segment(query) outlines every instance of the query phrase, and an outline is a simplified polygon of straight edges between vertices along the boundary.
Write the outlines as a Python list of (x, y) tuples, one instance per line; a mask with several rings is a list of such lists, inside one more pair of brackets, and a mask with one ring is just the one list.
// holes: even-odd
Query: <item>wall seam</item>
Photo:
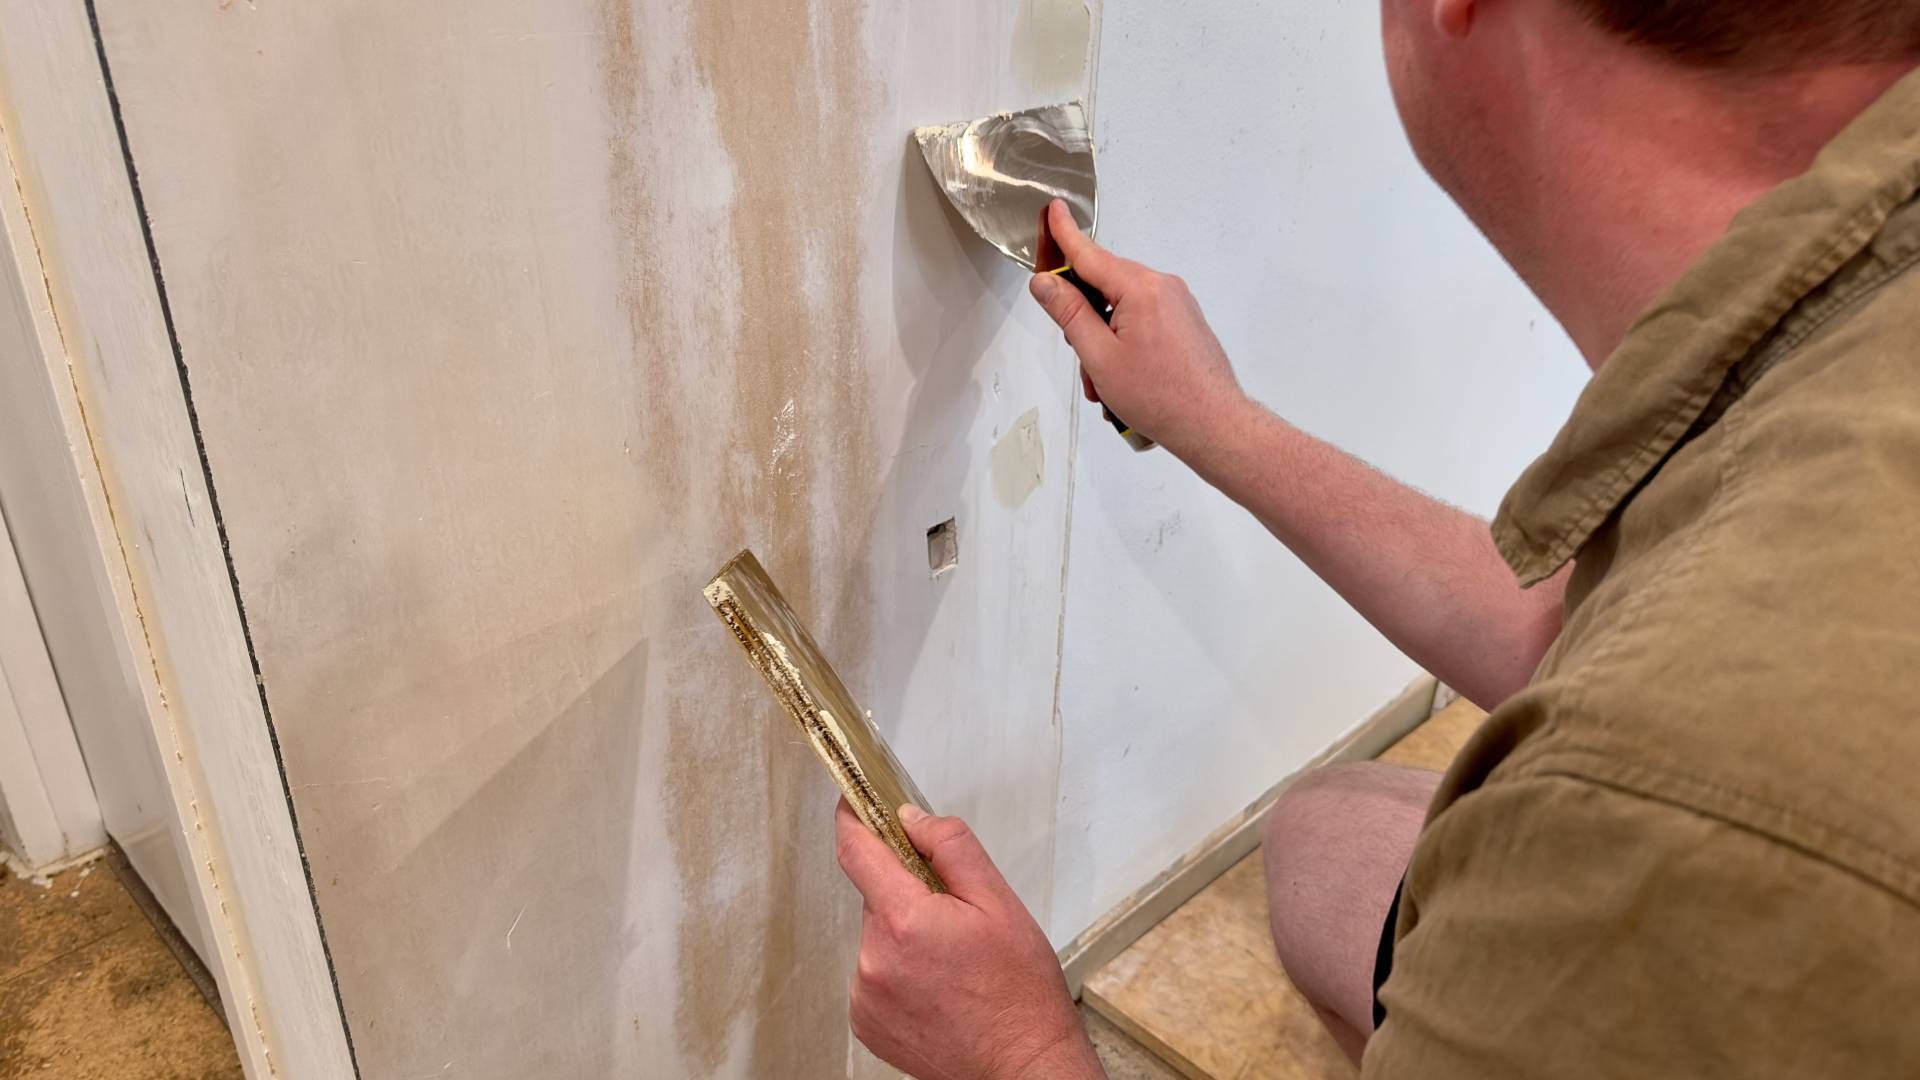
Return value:
[[(118, 94), (113, 80), (95, 0), (85, 0), (86, 12), (132, 196), (182, 394), (233, 599), (280, 782), (322, 952), (354, 1075), (361, 1075), (336, 968), (321, 913), (311, 866), (300, 830), (279, 741), (232, 554), (227, 531), (175, 321)], [(136, 596), (135, 613), (146, 633), (146, 622)], [(261, 1025), (255, 1000), (249, 1009), (257, 1028)], [(192, 801), (196, 828), (200, 828), (198, 801)], [(148, 637), (148, 656), (156, 663), (155, 676), (158, 680), (157, 660)], [(76, 383), (74, 390), (84, 418), (84, 406)], [(90, 445), (98, 466), (98, 450)], [(71, 378), (71, 353), (67, 358)], [(128, 559), (122, 544), (122, 559)], [(269, 1061), (270, 1072), (278, 1072)], [(161, 701), (166, 702), (162, 684)], [(264, 1046), (264, 1030), (259, 1031)]]
[(1056, 627), (1054, 675), (1051, 711), (1054, 758), (1052, 773), (1051, 814), (1047, 840), (1048, 845), (1046, 887), (1043, 899), (1046, 924), (1050, 930), (1054, 912), (1054, 895), (1058, 866), (1060, 811), (1065, 755), (1064, 717), (1060, 708), (1064, 669), (1069, 573), (1072, 547), (1078, 448), (1081, 410), (1069, 404), (1068, 443), (1065, 465), (1067, 480), (1066, 511), (1063, 523), (1058, 615)]
[[(1058, 871), (1059, 835), (1065, 761), (1065, 724), (1061, 706), (1065, 664), (1065, 649), (1074, 512), (1077, 499), (1077, 477), (1082, 408), (1078, 407), (1077, 386), (1069, 388), (1068, 445), (1065, 464), (1067, 490), (1062, 539), (1059, 605), (1055, 645), (1055, 672), (1051, 713), (1054, 741), (1050, 826), (1047, 835), (1047, 868), (1043, 927), (1051, 936)], [(1089, 22), (1085, 108), (1091, 134), (1094, 119), (1103, 0), (1084, 0)]]

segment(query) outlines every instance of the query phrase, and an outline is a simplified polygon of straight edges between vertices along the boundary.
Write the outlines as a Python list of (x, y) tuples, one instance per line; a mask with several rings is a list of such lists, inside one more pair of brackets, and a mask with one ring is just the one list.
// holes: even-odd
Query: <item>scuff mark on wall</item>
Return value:
[(1042, 485), (1044, 477), (1044, 448), (1038, 426), (1038, 407), (1025, 412), (996, 444), (990, 453), (992, 484), (996, 498), (1006, 507), (1019, 507)]
[(768, 472), (776, 477), (789, 476), (792, 466), (787, 460), (794, 449), (798, 434), (795, 422), (795, 401), (790, 398), (781, 408), (775, 420), (775, 435), (772, 448), (768, 456), (767, 465)]

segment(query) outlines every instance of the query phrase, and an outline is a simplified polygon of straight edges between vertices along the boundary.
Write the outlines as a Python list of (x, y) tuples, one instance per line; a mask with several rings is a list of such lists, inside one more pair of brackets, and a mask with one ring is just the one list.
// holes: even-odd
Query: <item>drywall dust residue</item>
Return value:
[[(632, 249), (635, 324), (652, 320), (666, 297), (699, 296), (700, 318), (674, 335), (635, 333), (636, 348), (661, 347), (636, 361), (691, 381), (677, 421), (687, 443), (681, 524), (718, 553), (750, 543), (761, 551), (793, 603), (855, 671), (868, 652), (869, 615), (861, 567), (882, 474), (873, 441), (861, 282), (861, 221), (873, 193), (874, 89), (864, 53), (866, 6), (844, 0), (742, 0), (681, 6), (602, 0), (609, 71), (641, 54), (674, 68), (669, 76), (608, 78), (609, 94), (654, 94), (643, 123), (619, 127), (613, 183), (640, 189), (655, 172), (668, 172), (691, 127), (723, 150), (726, 200), (709, 238), (686, 251), (646, 250), (643, 234)], [(793, 745), (792, 728), (742, 672), (727, 636), (703, 628), (677, 645), (663, 705), (667, 771), (660, 796), (683, 907), (673, 926), (678, 962), (674, 1031), (689, 1075), (833, 1076), (846, 1069), (845, 980), (859, 909), (847, 905), (832, 855), (832, 800), (810, 751)], [(677, 205), (691, 196), (680, 189), (658, 192), (653, 205)], [(689, 582), (686, 599), (698, 604), (698, 582)], [(617, 118), (632, 102), (609, 102)]]
[(1044, 474), (1044, 450), (1038, 425), (1038, 407), (1023, 414), (990, 451), (990, 467), (993, 490), (997, 500), (1006, 507), (1018, 507), (1042, 485)]
[[(651, 244), (658, 230), (654, 216), (667, 198), (650, 165), (646, 142), (653, 117), (642, 112), (642, 104), (651, 97), (634, 7), (626, 0), (607, 0), (601, 11), (601, 88), (610, 112), (608, 184), (609, 207), (620, 236), (618, 292), (636, 357), (666, 357), (690, 351), (663, 297), (673, 284)], [(661, 364), (641, 384), (649, 389), (640, 405), (646, 415), (647, 459), (667, 501), (682, 505), (689, 492), (684, 413), (673, 401), (674, 366)]]
[(1091, 17), (1084, 0), (1028, 0), (1015, 26), (1012, 48), (1015, 69), (1031, 87), (1034, 105), (1085, 97), (1091, 33)]
[(792, 467), (789, 460), (795, 448), (798, 433), (795, 418), (795, 402), (789, 398), (781, 408), (775, 419), (775, 436), (767, 461), (767, 470), (776, 476), (786, 476)]

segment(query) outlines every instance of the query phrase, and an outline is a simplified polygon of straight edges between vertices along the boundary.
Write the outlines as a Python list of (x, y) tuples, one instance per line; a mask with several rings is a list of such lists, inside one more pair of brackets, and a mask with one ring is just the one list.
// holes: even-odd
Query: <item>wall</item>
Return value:
[[(507, 3), (200, 5), (188, 10), (103, 0), (98, 13), (234, 578), (362, 1076), (832, 1076), (850, 1067), (843, 1001), (859, 904), (832, 861), (830, 785), (699, 597), (706, 576), (743, 544), (757, 548), (940, 809), (967, 814), (1031, 904), (1048, 907), (1058, 735), (1052, 717), (1075, 385), (1070, 361), (1013, 267), (960, 233), (907, 140), (910, 129), (1054, 95), (1058, 71), (1022, 50), (1035, 34), (1025, 0), (962, 5)], [(1037, 489), (995, 488), (986, 462), (1028, 415), (1040, 448)], [(925, 532), (949, 516), (959, 521), (959, 569), (930, 577)]]
[[(1100, 36), (1097, 144), (1102, 192), (1101, 239), (1114, 250), (1187, 278), (1251, 392), (1292, 420), (1423, 489), (1485, 515), (1565, 417), (1585, 373), (1570, 344), (1475, 231), (1423, 175), (1406, 147), (1386, 89), (1375, 6), (1231, 1), (1206, 6), (1109, 3)], [(1090, 428), (1078, 450), (1060, 702), (1063, 741), (1051, 934), (1063, 942), (1396, 693), (1416, 670), (1287, 553), (1249, 516), (1197, 481), (1165, 452), (1136, 456), (1107, 433)]]

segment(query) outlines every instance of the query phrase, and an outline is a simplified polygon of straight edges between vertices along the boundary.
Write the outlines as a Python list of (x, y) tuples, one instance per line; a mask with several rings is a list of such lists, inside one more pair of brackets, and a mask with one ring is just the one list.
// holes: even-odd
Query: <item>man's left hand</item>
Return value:
[(1011, 1080), (1034, 1077), (1063, 1080), (1092, 1080), (1105, 1077), (1073, 1005), (1056, 955), (1043, 933), (966, 824), (958, 818), (931, 816), (909, 805), (899, 815), (910, 839), (952, 891), (936, 895), (900, 864), (890, 847), (865, 827), (843, 799), (836, 814), (839, 865), (865, 898), (861, 944), (850, 996), (850, 1018), (854, 1035), (880, 1058), (922, 1080)]

